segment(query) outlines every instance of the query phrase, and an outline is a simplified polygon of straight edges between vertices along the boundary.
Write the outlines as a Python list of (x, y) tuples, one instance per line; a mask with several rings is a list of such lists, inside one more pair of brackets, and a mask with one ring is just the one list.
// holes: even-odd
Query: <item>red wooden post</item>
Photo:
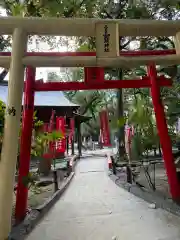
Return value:
[[(57, 144), (53, 141), (52, 140), (49, 144), (49, 150), (50, 154), (46, 155), (48, 154), (45, 154), (46, 157), (52, 158), (56, 157), (53, 155), (56, 155), (56, 149), (55, 144)], [(51, 133), (53, 132), (54, 128), (55, 119), (55, 115), (56, 111), (52, 109), (52, 111), (49, 124), (48, 128), (48, 132)]]
[(84, 79), (85, 83), (91, 84), (96, 83), (103, 82), (104, 80), (104, 69), (99, 67), (85, 67), (84, 70)]
[(176, 200), (180, 199), (180, 184), (177, 177), (175, 163), (174, 165), (174, 160), (172, 152), (172, 147), (171, 140), (168, 134), (168, 129), (165, 116), (164, 109), (161, 99), (160, 94), (160, 88), (157, 79), (157, 75), (156, 68), (154, 64), (152, 64), (148, 66), (148, 72), (151, 82), (151, 92), (154, 108), (156, 119), (157, 126), (161, 144), (163, 156), (164, 161), (167, 174), (170, 191), (171, 194), (173, 199)]
[(20, 161), (19, 170), (18, 183), (17, 192), (16, 205), (15, 214), (16, 222), (18, 222), (22, 220), (26, 215), (27, 205), (28, 191), (28, 187), (23, 184), (23, 178), (27, 176), (29, 172), (30, 163), (31, 147), (32, 129), (33, 125), (34, 103), (34, 92), (35, 76), (35, 72), (36, 72), (34, 68), (28, 67), (26, 70), (26, 83), (24, 97), (24, 107), (23, 111), (22, 130), (21, 136), (20, 151)]

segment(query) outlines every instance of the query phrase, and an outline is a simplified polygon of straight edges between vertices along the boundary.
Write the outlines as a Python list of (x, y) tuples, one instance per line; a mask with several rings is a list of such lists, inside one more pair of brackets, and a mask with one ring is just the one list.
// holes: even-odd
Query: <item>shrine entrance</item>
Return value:
[[(31, 67), (27, 67), (26, 72), (26, 80), (24, 88), (25, 97), (24, 98), (23, 123), (20, 151), (20, 157), (19, 178), (17, 191), (16, 212), (16, 219), (22, 220), (26, 212), (27, 204), (28, 189), (23, 185), (23, 177), (28, 175), (29, 172), (31, 141), (34, 106), (34, 95), (35, 91), (61, 91), (107, 89), (128, 88), (150, 88), (156, 119), (157, 126), (159, 134), (166, 169), (169, 182), (171, 194), (175, 200), (179, 195), (179, 185), (176, 174), (176, 170), (173, 159), (171, 141), (168, 132), (164, 110), (160, 95), (160, 87), (164, 86), (169, 87), (172, 85), (172, 80), (162, 75), (157, 77), (156, 65), (152, 63), (147, 66), (147, 74), (139, 79), (131, 80), (112, 80), (114, 81), (105, 80), (104, 72), (104, 68), (96, 67), (84, 67), (84, 82), (51, 82), (35, 81), (36, 69)], [(86, 56), (87, 52), (75, 53), (55, 53), (58, 57), (74, 55), (81, 55)], [(126, 54), (130, 57), (132, 55), (133, 57), (133, 52), (122, 52), (121, 55)], [(159, 54), (162, 52), (156, 51), (152, 51), (147, 54)], [(140, 55), (146, 52), (135, 52)], [(48, 53), (40, 53), (42, 54), (48, 56)], [(34, 52), (33, 55), (37, 55)]]
[[(2, 181), (0, 181), (0, 239), (6, 239), (10, 230), (11, 222), (11, 212), (12, 200), (11, 195), (13, 188), (15, 167), (16, 161), (21, 110), (22, 95), (24, 90), (24, 104), (22, 130), (20, 152), (20, 162), (18, 186), (17, 191), (16, 214), (16, 219), (19, 220), (23, 219), (26, 213), (28, 189), (22, 182), (22, 178), (29, 174), (31, 141), (34, 106), (34, 95), (35, 91), (63, 91), (82, 90), (105, 89), (132, 88), (150, 88), (161, 146), (171, 194), (174, 200), (180, 200), (180, 184), (177, 177), (172, 151), (171, 141), (169, 136), (164, 109), (161, 99), (160, 92), (160, 87), (166, 86), (171, 87), (173, 81), (163, 76), (157, 76), (156, 65), (172, 65), (180, 62), (179, 56), (175, 50), (157, 51), (129, 51), (119, 52), (119, 35), (124, 36), (145, 36), (150, 35), (155, 36), (176, 35), (176, 42), (177, 50), (179, 50), (179, 34), (176, 29), (180, 29), (180, 23), (175, 21), (171, 23), (164, 21), (140, 21), (128, 20), (128, 26), (126, 20), (110, 21), (86, 19), (47, 19), (25, 18), (2, 18), (0, 22), (0, 34), (13, 34), (12, 53), (0, 53), (0, 65), (6, 68), (10, 68), (10, 72), (7, 111), (5, 122), (4, 138), (0, 166), (0, 174)], [(39, 53), (39, 52), (26, 53), (27, 37), (28, 34), (50, 35), (83, 36), (96, 36), (96, 52)], [(83, 82), (50, 82), (46, 83), (39, 81), (35, 81), (36, 67), (84, 67), (85, 78)], [(143, 78), (132, 80), (116, 80), (110, 81), (104, 79), (104, 68), (108, 67), (125, 68), (131, 68), (146, 64), (147, 68), (147, 74)], [(24, 84), (24, 67), (26, 67), (26, 80)]]

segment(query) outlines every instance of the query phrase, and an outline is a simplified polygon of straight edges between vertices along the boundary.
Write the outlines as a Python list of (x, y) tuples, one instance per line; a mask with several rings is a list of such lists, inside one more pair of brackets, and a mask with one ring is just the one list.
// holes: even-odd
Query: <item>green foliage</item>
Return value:
[(134, 138), (133, 136), (132, 143), (132, 157), (134, 160), (139, 158), (139, 160), (143, 153), (147, 153), (155, 148), (158, 148), (159, 144), (159, 139), (157, 133), (155, 122), (155, 118), (153, 114), (152, 103), (151, 105), (150, 99), (144, 96), (138, 94), (138, 95), (135, 96), (128, 114), (128, 122), (134, 127), (135, 131)]
[(60, 139), (64, 137), (61, 132), (57, 131), (53, 131), (51, 132), (41, 132), (37, 133), (37, 136), (36, 134), (34, 145), (33, 144), (31, 154), (35, 156), (39, 156), (41, 157), (47, 149), (49, 147), (49, 143), (52, 142), (58, 141)]
[(117, 126), (119, 127), (123, 127), (125, 124), (127, 120), (127, 118), (126, 117), (122, 117), (118, 119), (117, 122)]
[(142, 135), (138, 132), (135, 132), (137, 133), (133, 136), (131, 146), (131, 156), (132, 160), (134, 160), (135, 162), (135, 160), (139, 161), (142, 157), (142, 153), (144, 152), (143, 143)]
[(0, 100), (0, 152), (1, 152), (3, 140), (3, 136), (4, 126), (5, 112), (6, 107), (3, 101)]
[(51, 82), (57, 82), (61, 80), (61, 77), (58, 73), (54, 72), (48, 72), (48, 81)]
[(38, 173), (30, 172), (29, 172), (27, 176), (23, 177), (22, 181), (25, 186), (28, 187), (29, 190), (31, 187), (31, 192), (33, 192), (35, 194), (40, 194), (41, 192), (41, 191), (40, 187), (37, 186), (37, 182), (39, 179), (39, 175)]
[(37, 114), (37, 111), (34, 111), (33, 121), (34, 123), (34, 128), (35, 130), (38, 129), (43, 125), (43, 121), (39, 120), (36, 114)]
[(29, 172), (27, 176), (23, 177), (23, 181), (22, 179), (24, 185), (29, 188), (33, 185), (35, 185), (37, 180), (38, 180), (38, 174), (37, 173)]
[[(4, 125), (5, 115), (6, 106), (4, 102), (0, 100), (0, 151), (1, 151), (3, 136)], [(40, 128), (43, 124), (43, 122), (39, 120), (38, 119), (36, 115), (36, 110), (34, 113), (33, 123), (34, 122), (33, 126), (35, 130), (39, 129), (39, 126)], [(20, 128), (19, 141), (20, 139), (22, 127), (22, 124), (21, 122)]]
[(89, 47), (89, 46), (86, 42), (81, 45), (79, 46), (81, 47), (78, 47), (77, 51), (82, 52), (86, 52), (90, 50)]
[(12, 4), (9, 6), (12, 16), (15, 16), (24, 17), (26, 9), (25, 5), (20, 3), (14, 2), (16, 3)]
[(3, 103), (0, 99), (0, 132), (2, 135), (4, 127), (4, 123), (5, 111), (6, 107), (4, 103), (4, 101)]

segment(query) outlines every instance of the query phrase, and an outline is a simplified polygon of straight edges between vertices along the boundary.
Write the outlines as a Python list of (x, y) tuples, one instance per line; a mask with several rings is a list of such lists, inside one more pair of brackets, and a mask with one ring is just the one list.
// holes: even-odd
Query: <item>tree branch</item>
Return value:
[(8, 74), (8, 70), (7, 69), (3, 69), (1, 73), (0, 74), (0, 82), (2, 82), (7, 75)]
[(111, 13), (108, 13), (105, 9), (104, 7), (103, 11), (106, 15), (106, 18), (114, 19), (113, 18), (110, 14)]
[[(66, 13), (66, 11), (62, 14), (67, 18), (75, 16), (74, 15), (74, 7), (70, 8)], [(82, 8), (80, 7), (87, 1), (85, 0), (81, 0), (83, 1), (79, 4), (78, 8)]]
[(131, 39), (126, 42), (126, 43), (121, 46), (121, 49), (123, 49), (127, 47), (132, 41), (136, 39), (137, 38), (133, 37)]
[(135, 95), (139, 94), (145, 97), (148, 97), (148, 94), (143, 93), (143, 92), (139, 90), (134, 92)]

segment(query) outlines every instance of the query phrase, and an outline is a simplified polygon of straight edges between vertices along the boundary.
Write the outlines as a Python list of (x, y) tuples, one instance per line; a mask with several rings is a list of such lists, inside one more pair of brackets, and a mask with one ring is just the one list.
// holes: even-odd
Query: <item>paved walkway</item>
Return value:
[(27, 240), (110, 240), (114, 239), (121, 240), (180, 240), (180, 218), (160, 209), (150, 209), (149, 204), (118, 187), (111, 181), (107, 175), (106, 169), (107, 161), (103, 158), (92, 157), (94, 158), (85, 158), (80, 161), (77, 166), (76, 174), (68, 189), (62, 197), (45, 217), (42, 221), (27, 238)]

